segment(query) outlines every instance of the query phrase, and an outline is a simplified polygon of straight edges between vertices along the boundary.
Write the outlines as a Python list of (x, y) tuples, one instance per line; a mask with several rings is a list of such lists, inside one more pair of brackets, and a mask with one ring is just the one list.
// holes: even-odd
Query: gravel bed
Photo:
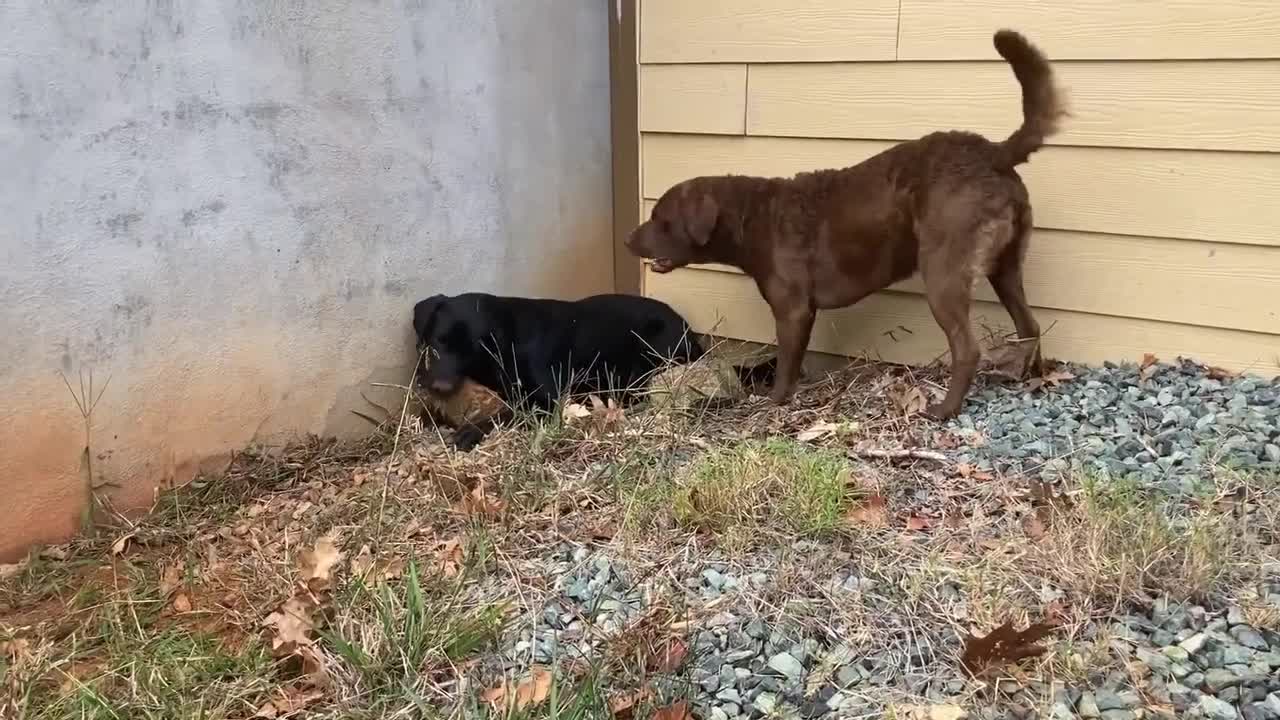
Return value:
[[(869, 653), (848, 642), (790, 624), (777, 625), (744, 609), (735, 597), (772, 581), (766, 572), (737, 577), (718, 563), (685, 568), (682, 591), (693, 621), (687, 633), (688, 661), (676, 675), (656, 683), (664, 702), (687, 697), (697, 719), (856, 718), (881, 716), (887, 698), (965, 707), (972, 718), (1091, 718), (1127, 720), (1153, 716), (1154, 708), (1186, 718), (1280, 720), (1280, 633), (1252, 626), (1241, 606), (1214, 611), (1201, 606), (1156, 602), (1148, 612), (1110, 618), (1086, 628), (1085, 641), (1106, 633), (1112, 654), (1128, 663), (1128, 671), (1095, 671), (1086, 685), (1070, 686), (1002, 681), (995, 686), (1001, 703), (975, 703), (973, 684), (958, 670), (937, 662), (926, 653)], [(625, 563), (598, 551), (563, 543), (549, 559), (554, 591), (532, 623), (509, 634), (502, 657), (507, 668), (598, 658), (601, 647), (643, 615), (656, 588), (651, 580), (637, 582)], [(871, 581), (853, 574), (830, 579), (828, 592), (857, 593), (865, 602), (875, 589)], [(1280, 613), (1280, 581), (1261, 586), (1260, 599)], [(825, 594), (813, 602), (840, 601), (841, 595)]]
[[(655, 684), (663, 702), (685, 697), (698, 720), (853, 718), (881, 717), (890, 702), (964, 707), (970, 718), (1031, 718), (1125, 720), (1153, 717), (1280, 720), (1280, 625), (1256, 626), (1249, 621), (1260, 607), (1280, 618), (1280, 567), (1270, 568), (1252, 606), (1205, 607), (1158, 600), (1149, 608), (1093, 622), (1078, 640), (1106, 639), (1113, 660), (1076, 685), (1001, 680), (985, 690), (943, 659), (938, 650), (903, 637), (892, 652), (869, 651), (837, 627), (815, 631), (775, 611), (765, 616), (744, 598), (776, 581), (766, 572), (735, 574), (731, 567), (704, 559), (666, 568), (662, 580), (634, 574), (628, 564), (601, 551), (564, 542), (552, 549), (543, 569), (550, 597), (504, 640), (503, 663), (508, 669), (573, 660), (596, 660), (609, 641), (645, 616), (660, 593), (688, 613), (688, 661), (676, 675)], [(1150, 365), (1060, 366), (1074, 377), (1039, 390), (993, 385), (975, 391), (962, 414), (947, 427), (963, 444), (949, 453), (954, 461), (1052, 480), (1081, 471), (1101, 479), (1129, 477), (1179, 498), (1197, 493), (1215, 468), (1229, 467), (1248, 472), (1280, 473), (1280, 382), (1229, 376), (1189, 362)], [(859, 575), (855, 557), (842, 575), (812, 584), (822, 590), (789, 601), (819, 605), (845, 601), (862, 603), (871, 613), (892, 614), (896, 594)]]
[(1194, 494), (1199, 481), (1216, 465), (1247, 471), (1280, 472), (1280, 380), (1266, 381), (1253, 377), (1228, 377), (1187, 360), (1174, 364), (1155, 364), (1145, 368), (1130, 364), (1107, 364), (1101, 367), (1063, 366), (1074, 378), (1035, 392), (993, 385), (973, 393), (964, 410), (948, 427), (971, 444), (959, 449), (959, 461), (1011, 472), (1037, 473), (1049, 481), (1073, 471), (1108, 477), (1134, 477), (1174, 494)]

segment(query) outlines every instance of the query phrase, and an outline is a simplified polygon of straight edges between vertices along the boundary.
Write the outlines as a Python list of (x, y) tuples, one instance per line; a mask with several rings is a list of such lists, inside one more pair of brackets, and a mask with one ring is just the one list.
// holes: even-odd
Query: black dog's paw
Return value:
[(457, 450), (463, 452), (468, 452), (475, 448), (484, 438), (487, 434), (484, 429), (473, 425), (466, 425), (455, 430), (451, 437), (451, 444)]

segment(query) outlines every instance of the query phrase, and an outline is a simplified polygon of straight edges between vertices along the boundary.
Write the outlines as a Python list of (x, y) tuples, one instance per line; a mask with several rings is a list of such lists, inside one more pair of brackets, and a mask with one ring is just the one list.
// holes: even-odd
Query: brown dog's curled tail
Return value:
[(1023, 124), (1001, 144), (1004, 161), (1009, 168), (1025, 162), (1031, 154), (1042, 147), (1046, 139), (1059, 131), (1059, 119), (1067, 115), (1060, 92), (1055, 85), (1052, 69), (1047, 58), (1023, 36), (1015, 31), (1004, 29), (994, 33), (993, 42), (996, 50), (1010, 65), (1022, 89)]

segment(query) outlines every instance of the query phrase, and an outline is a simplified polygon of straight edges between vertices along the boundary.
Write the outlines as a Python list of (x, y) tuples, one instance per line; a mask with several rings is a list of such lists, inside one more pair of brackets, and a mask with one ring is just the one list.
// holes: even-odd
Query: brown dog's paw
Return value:
[(938, 422), (944, 422), (953, 418), (958, 414), (960, 406), (950, 407), (944, 402), (929, 405), (924, 411), (924, 415)]
[(786, 388), (779, 386), (775, 386), (769, 396), (771, 401), (776, 405), (783, 406), (788, 404), (794, 396), (794, 388)]

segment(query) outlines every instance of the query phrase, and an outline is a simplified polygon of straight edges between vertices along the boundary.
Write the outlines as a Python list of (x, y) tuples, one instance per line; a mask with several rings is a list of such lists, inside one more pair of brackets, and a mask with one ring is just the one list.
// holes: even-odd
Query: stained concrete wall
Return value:
[(18, 0), (0, 3), (0, 492), (0, 557), (11, 558), (32, 542), (62, 539), (76, 530), (87, 499), (81, 419), (60, 375), (92, 370), (98, 387), (111, 378), (93, 419), (94, 482), (121, 507), (146, 506), (156, 489), (188, 480), (202, 467), (215, 468), (235, 449), (310, 433), (345, 434), (369, 429), (350, 409), (372, 411), (361, 392), (389, 407), (397, 404), (369, 382), (406, 379), (411, 355), (410, 305), (429, 293), (471, 290), (572, 297), (611, 289), (608, 4), (586, 0), (81, 0), (57, 3)]

